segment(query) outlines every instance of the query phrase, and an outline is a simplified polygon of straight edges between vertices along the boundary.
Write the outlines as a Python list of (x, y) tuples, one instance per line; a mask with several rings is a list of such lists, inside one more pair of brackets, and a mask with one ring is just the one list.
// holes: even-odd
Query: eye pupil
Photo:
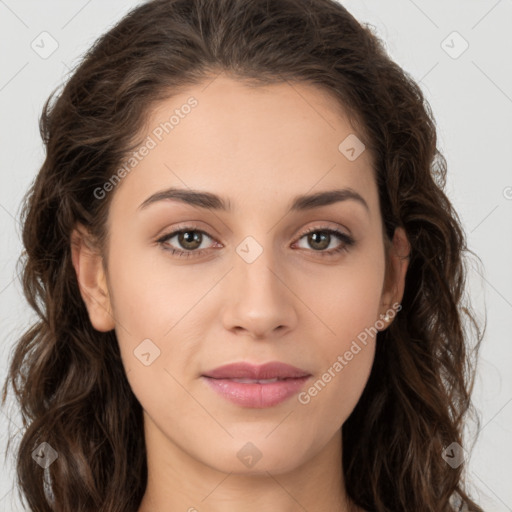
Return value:
[(202, 238), (202, 234), (197, 231), (184, 231), (186, 232), (181, 232), (178, 236), (179, 243), (186, 249), (195, 249), (201, 245)]
[(329, 234), (322, 232), (317, 231), (312, 233), (308, 235), (309, 242), (313, 244), (312, 245), (315, 249), (315, 244), (319, 242), (320, 242), (320, 247), (316, 247), (316, 249), (320, 249), (318, 250), (324, 249), (329, 246), (330, 236)]

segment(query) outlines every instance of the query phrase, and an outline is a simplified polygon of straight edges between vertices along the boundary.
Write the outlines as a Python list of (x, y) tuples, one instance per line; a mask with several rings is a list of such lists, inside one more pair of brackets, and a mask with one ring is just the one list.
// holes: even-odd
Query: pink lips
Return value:
[[(264, 408), (277, 405), (298, 392), (311, 375), (307, 371), (279, 362), (272, 362), (257, 366), (242, 362), (225, 365), (205, 373), (201, 376), (210, 386), (214, 390), (230, 401), (241, 406), (255, 408)], [(273, 382), (260, 382), (270, 379), (278, 379)]]

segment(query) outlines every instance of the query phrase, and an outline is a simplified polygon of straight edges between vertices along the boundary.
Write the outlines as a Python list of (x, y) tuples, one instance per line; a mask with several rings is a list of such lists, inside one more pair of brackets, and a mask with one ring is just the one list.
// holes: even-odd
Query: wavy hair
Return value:
[[(444, 191), (447, 165), (438, 148), (433, 113), (418, 84), (388, 56), (384, 45), (368, 24), (361, 24), (335, 0), (152, 0), (137, 6), (92, 45), (62, 87), (53, 91), (43, 107), (39, 128), (46, 150), (44, 161), (22, 204), (22, 284), (26, 299), (38, 317), (16, 342), (3, 391), (3, 404), (10, 383), (22, 413), (24, 429), (16, 455), (17, 485), (32, 510), (40, 512), (137, 512), (148, 481), (142, 410), (127, 381), (114, 331), (98, 332), (91, 325), (71, 260), (71, 231), (80, 221), (102, 244), (106, 238), (105, 222), (113, 192), (100, 201), (93, 192), (110, 178), (129, 152), (138, 146), (152, 106), (186, 88), (225, 73), (255, 87), (262, 84), (306, 82), (331, 93), (334, 108), (342, 108), (372, 154), (387, 244), (397, 226), (403, 227), (412, 246), (401, 311), (387, 330), (379, 333), (373, 370), (358, 404), (344, 424), (342, 465), (348, 495), (357, 505), (374, 512), (445, 512), (457, 510), (482, 511), (466, 489), (464, 463), (454, 469), (442, 458), (442, 451), (454, 441), (464, 447), (463, 428), (468, 415), (478, 418), (471, 399), (478, 349), (483, 336), (466, 292), (467, 272), (465, 253), (469, 253), (461, 223)], [(46, 441), (59, 456), (45, 471), (33, 461), (32, 451)]]

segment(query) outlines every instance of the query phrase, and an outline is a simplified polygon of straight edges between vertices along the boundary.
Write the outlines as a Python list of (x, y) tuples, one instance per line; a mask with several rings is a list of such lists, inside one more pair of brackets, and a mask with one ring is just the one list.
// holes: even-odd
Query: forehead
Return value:
[[(370, 205), (376, 201), (376, 189), (373, 176), (373, 161), (370, 152), (366, 150), (338, 102), (327, 92), (311, 84), (290, 82), (254, 87), (242, 81), (220, 76), (189, 88), (155, 105), (141, 134), (142, 146), (147, 146), (143, 158), (132, 158), (132, 164), (114, 195), (114, 201), (131, 200), (135, 208), (150, 194), (160, 189), (171, 186), (209, 191), (230, 199), (233, 210), (252, 205), (288, 202), (290, 197), (332, 188), (349, 187), (361, 193)], [(356, 148), (356, 158), (345, 150)]]

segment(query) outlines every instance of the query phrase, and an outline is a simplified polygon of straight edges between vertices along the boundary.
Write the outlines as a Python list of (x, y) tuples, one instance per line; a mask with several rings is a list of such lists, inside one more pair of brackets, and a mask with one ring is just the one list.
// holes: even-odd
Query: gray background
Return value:
[[(467, 234), (469, 247), (482, 258), (483, 268), (475, 267), (470, 276), (470, 290), (473, 303), (481, 318), (487, 308), (487, 325), (474, 392), (474, 402), (481, 416), (481, 429), (472, 455), (468, 460), (469, 487), (487, 511), (512, 511), (511, 463), (512, 447), (512, 269), (512, 30), (512, 0), (391, 0), (351, 0), (342, 2), (358, 20), (372, 24), (393, 58), (419, 82), (431, 106), (438, 125), (439, 145), (448, 162), (447, 193), (459, 214)], [(0, 0), (0, 225), (2, 234), (0, 260), (0, 326), (2, 349), (0, 376), (3, 382), (14, 341), (34, 318), (22, 296), (15, 263), (21, 249), (18, 218), (20, 201), (43, 161), (43, 149), (38, 130), (38, 119), (44, 101), (52, 90), (66, 78), (70, 68), (91, 44), (139, 1), (51, 0), (40, 1)], [(1, 470), (0, 491), (0, 510), (22, 511), (14, 485), (13, 461), (9, 455)], [(21, 423), (11, 399), (7, 408), (0, 409), (0, 450), (5, 450), (8, 431), (15, 434)], [(50, 37), (39, 34), (47, 31), (59, 46), (52, 55), (42, 58), (30, 45), (39, 45), (39, 51), (51, 49)], [(468, 440), (476, 434), (475, 429), (468, 428)]]

